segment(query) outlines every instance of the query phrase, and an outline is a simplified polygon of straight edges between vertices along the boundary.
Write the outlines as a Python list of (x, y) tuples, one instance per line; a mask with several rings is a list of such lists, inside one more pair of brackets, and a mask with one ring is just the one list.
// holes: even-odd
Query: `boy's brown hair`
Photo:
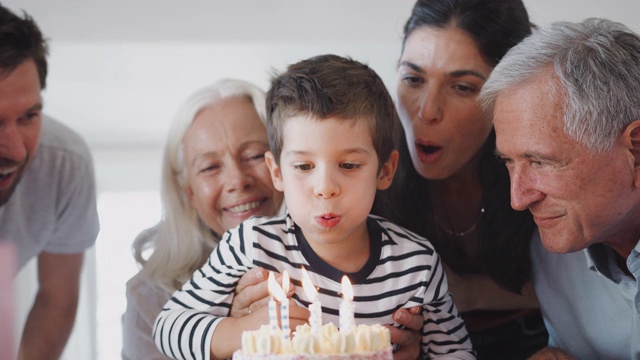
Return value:
[(330, 117), (353, 121), (366, 120), (370, 126), (372, 139), (379, 161), (379, 168), (387, 161), (394, 147), (393, 136), (397, 120), (397, 114), (392, 100), (382, 80), (370, 67), (357, 61), (335, 55), (320, 55), (299, 62), (288, 67), (285, 72), (278, 74), (272, 79), (266, 102), (267, 128), (271, 150), (278, 165), (283, 145), (283, 124), (290, 118), (297, 116), (308, 116), (320, 121)]

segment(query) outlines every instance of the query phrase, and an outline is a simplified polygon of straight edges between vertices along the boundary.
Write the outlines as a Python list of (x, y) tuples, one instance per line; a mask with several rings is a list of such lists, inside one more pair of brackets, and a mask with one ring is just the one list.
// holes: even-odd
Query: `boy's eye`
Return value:
[(295, 164), (297, 165), (293, 165), (293, 168), (297, 170), (303, 171), (307, 171), (311, 169), (311, 165), (309, 164)]
[(360, 168), (361, 165), (360, 164), (348, 163), (343, 163), (342, 162), (341, 167), (347, 170), (354, 170)]

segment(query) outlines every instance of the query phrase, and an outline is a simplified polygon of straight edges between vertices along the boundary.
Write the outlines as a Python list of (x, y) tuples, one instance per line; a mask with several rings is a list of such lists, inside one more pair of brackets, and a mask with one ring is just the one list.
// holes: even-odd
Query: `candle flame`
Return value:
[(317, 299), (317, 291), (315, 287), (314, 287), (310, 277), (308, 273), (304, 267), (302, 267), (303, 278), (302, 279), (302, 283), (304, 291), (307, 297), (311, 302), (315, 302)]
[(282, 302), (286, 296), (285, 293), (275, 280), (275, 276), (274, 276), (273, 272), (269, 272), (268, 283), (268, 289), (270, 296), (274, 297), (276, 300)]
[(350, 301), (353, 300), (353, 292), (351, 284), (347, 276), (343, 275), (341, 283), (342, 287), (343, 296), (345, 299)]

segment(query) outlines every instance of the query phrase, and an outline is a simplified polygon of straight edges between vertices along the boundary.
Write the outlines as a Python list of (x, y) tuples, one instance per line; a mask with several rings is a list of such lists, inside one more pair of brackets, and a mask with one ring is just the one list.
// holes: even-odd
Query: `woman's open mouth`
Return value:
[(417, 152), (420, 162), (425, 163), (430, 163), (435, 162), (439, 158), (442, 153), (442, 146), (419, 144), (417, 142), (416, 146)]

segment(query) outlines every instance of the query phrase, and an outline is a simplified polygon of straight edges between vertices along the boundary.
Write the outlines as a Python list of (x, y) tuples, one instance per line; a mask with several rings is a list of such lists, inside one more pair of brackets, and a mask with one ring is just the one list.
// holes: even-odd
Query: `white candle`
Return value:
[[(273, 279), (273, 283), (269, 283), (269, 290), (272, 295), (275, 299), (281, 303), (280, 312), (281, 328), (284, 339), (288, 341), (290, 337), (289, 332), (290, 332), (289, 325), (289, 301), (283, 288), (279, 285)], [(283, 284), (286, 280), (286, 289), (288, 292), (289, 277), (288, 273), (284, 270), (283, 277)]]
[(340, 331), (345, 333), (353, 331), (355, 326), (354, 313), (354, 306), (352, 302), (353, 298), (353, 291), (349, 280), (346, 275), (344, 275), (341, 282), (343, 295), (343, 300), (340, 305), (339, 312), (339, 317)]
[(275, 278), (272, 272), (269, 272), (268, 281), (268, 287), (269, 291), (270, 299), (268, 303), (268, 309), (270, 329), (271, 333), (277, 332), (278, 328), (277, 313), (276, 304), (273, 297), (275, 292), (277, 291), (278, 284), (275, 282)]
[(285, 343), (290, 340), (290, 335), (289, 312), (289, 300), (286, 295), (288, 293), (290, 281), (289, 276), (286, 270), (283, 273), (283, 285), (282, 287), (283, 291), (281, 303), (281, 327)]
[(309, 306), (310, 315), (309, 320), (311, 332), (314, 335), (320, 335), (320, 330), (322, 325), (321, 310), (321, 304), (318, 298), (318, 293), (311, 280), (309, 275), (304, 267), (302, 267), (303, 278), (302, 280), (303, 288), (307, 297), (311, 302)]

